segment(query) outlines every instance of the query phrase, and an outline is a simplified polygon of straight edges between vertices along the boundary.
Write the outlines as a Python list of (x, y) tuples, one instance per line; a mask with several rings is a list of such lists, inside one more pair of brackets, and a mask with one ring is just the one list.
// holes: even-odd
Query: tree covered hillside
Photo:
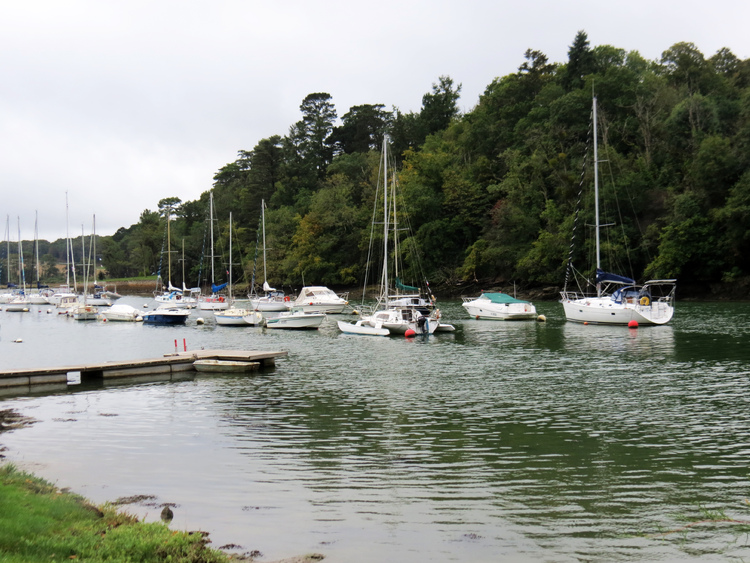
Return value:
[[(229, 211), (235, 220), (234, 245), (243, 252), (242, 264), (248, 274), (253, 268), (262, 200), (267, 203), (266, 224), (269, 282), (299, 287), (303, 282), (335, 286), (356, 286), (363, 282), (383, 136), (389, 135), (399, 171), (399, 182), (420, 260), (432, 285), (456, 286), (511, 282), (527, 287), (563, 285), (580, 186), (589, 187), (593, 181), (591, 154), (584, 170), (583, 160), (590, 137), (592, 95), (598, 98), (600, 166), (603, 212), (613, 212), (603, 239), (604, 250), (621, 258), (617, 270), (636, 279), (677, 277), (681, 286), (738, 280), (750, 274), (750, 60), (741, 60), (724, 48), (708, 58), (689, 42), (668, 47), (657, 62), (609, 45), (591, 47), (584, 32), (579, 32), (570, 46), (566, 63), (552, 63), (539, 51), (527, 50), (517, 72), (492, 80), (473, 109), (463, 115), (457, 110), (461, 86), (442, 76), (423, 97), (419, 113), (405, 113), (380, 103), (353, 106), (340, 117), (328, 93), (310, 93), (300, 105), (301, 118), (286, 134), (263, 139), (216, 172), (213, 192), (220, 233), (215, 248), (226, 250), (220, 278), (226, 278)], [(154, 274), (159, 268), (165, 276), (165, 215), (170, 212), (172, 249), (180, 252), (184, 240), (187, 286), (207, 280), (209, 190), (198, 201), (163, 200), (156, 211), (144, 210), (139, 222), (103, 240), (103, 262), (113, 277)], [(582, 244), (590, 229), (578, 233), (575, 257), (590, 253), (590, 243)], [(580, 224), (591, 225), (593, 217), (589, 203), (581, 209)]]

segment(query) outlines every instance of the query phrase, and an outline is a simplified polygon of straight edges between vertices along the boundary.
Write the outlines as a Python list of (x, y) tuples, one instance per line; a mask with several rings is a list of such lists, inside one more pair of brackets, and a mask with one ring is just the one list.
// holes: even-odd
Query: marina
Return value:
[[(196, 350), (166, 354), (160, 358), (143, 359), (124, 361), (103, 362), (91, 364), (36, 368), (5, 370), (0, 371), (0, 395), (4, 388), (13, 392), (19, 391), (18, 387), (26, 388), (30, 391), (44, 389), (49, 390), (51, 386), (59, 386), (64, 390), (70, 383), (72, 374), (78, 374), (73, 383), (136, 377), (163, 380), (166, 373), (168, 379), (178, 378), (187, 372), (202, 371), (194, 365), (199, 362), (224, 362), (227, 371), (234, 371), (231, 367), (237, 363), (251, 363), (258, 368), (274, 367), (276, 358), (287, 355), (287, 352), (222, 350)], [(214, 372), (221, 372), (221, 369), (213, 369)], [(222, 363), (213, 364), (220, 368)]]
[[(533, 302), (546, 322), (503, 322), (471, 318), (458, 301), (441, 301), (440, 310), (456, 331), (414, 338), (341, 334), (336, 322), (352, 316), (330, 315), (317, 331), (290, 331), (217, 326), (206, 312), (194, 310), (185, 325), (171, 327), (135, 323), (85, 322), (43, 313), (0, 313), (0, 365), (3, 371), (150, 358), (193, 350), (271, 350), (287, 353), (275, 358), (275, 366), (248, 373), (187, 373), (164, 381), (114, 378), (112, 386), (83, 382), (60, 391), (5, 395), (0, 404), (38, 422), (0, 435), (6, 459), (98, 503), (139, 495), (152, 495), (157, 503), (174, 503), (173, 529), (209, 531), (213, 546), (235, 545), (238, 552), (259, 550), (267, 561), (319, 552), (330, 562), (493, 561), (721, 561), (750, 558), (739, 525), (707, 521), (707, 514), (723, 513), (730, 520), (747, 521), (747, 453), (750, 430), (750, 303), (678, 303), (672, 324), (635, 329), (566, 322), (560, 302)], [(159, 521), (159, 509), (134, 503), (125, 509), (148, 521)], [(136, 307), (145, 305), (133, 297), (121, 298)]]

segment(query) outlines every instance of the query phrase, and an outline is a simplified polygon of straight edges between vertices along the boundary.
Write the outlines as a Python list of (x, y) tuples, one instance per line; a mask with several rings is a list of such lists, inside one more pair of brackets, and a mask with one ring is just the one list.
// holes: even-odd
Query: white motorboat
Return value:
[(214, 317), (217, 325), (226, 326), (262, 326), (264, 323), (264, 317), (260, 312), (247, 309), (233, 307), (222, 311), (214, 311)]
[(295, 307), (288, 311), (280, 313), (276, 316), (265, 318), (266, 327), (270, 329), (318, 329), (326, 317), (326, 314), (309, 312), (300, 307)]
[(115, 304), (108, 308), (101, 310), (99, 314), (99, 319), (104, 321), (123, 322), (139, 322), (143, 320), (140, 310), (126, 304)]
[(84, 303), (79, 303), (79, 304), (67, 310), (67, 315), (77, 320), (81, 321), (96, 320), (99, 314), (98, 307), (93, 305), (89, 305)]
[[(590, 280), (577, 278), (577, 272), (572, 263), (572, 244), (568, 262), (564, 287), (560, 297), (567, 321), (584, 323), (626, 325), (633, 323), (640, 325), (664, 325), (672, 319), (674, 312), (674, 298), (676, 286), (676, 279), (651, 280), (639, 286), (633, 279), (602, 270), (601, 265), (600, 230), (605, 226), (600, 223), (599, 207), (598, 203), (595, 206), (595, 221), (594, 228), (596, 247), (595, 279), (593, 284)], [(597, 136), (597, 113), (596, 96), (593, 100), (593, 139), (594, 199), (597, 203), (599, 198), (598, 168), (599, 162)], [(569, 281), (576, 281), (579, 290), (568, 290)], [(596, 294), (586, 293), (585, 288), (596, 286)]]
[(392, 333), (388, 329), (381, 326), (373, 326), (361, 319), (353, 323), (342, 321), (337, 321), (338, 327), (344, 334), (350, 334), (376, 336), (388, 336)]
[(76, 294), (61, 294), (56, 297), (56, 308), (61, 309), (60, 314), (64, 314), (66, 311), (75, 307), (79, 304), (78, 297)]
[(287, 309), (295, 309), (300, 308), (306, 312), (311, 313), (320, 313), (335, 314), (342, 313), (344, 309), (348, 304), (346, 296), (339, 295), (327, 287), (323, 286), (304, 286), (295, 300), (290, 300), (287, 304)]
[(499, 292), (484, 292), (478, 297), (464, 297), (462, 305), (471, 318), (489, 320), (533, 320), (537, 318), (535, 306), (529, 302), (517, 299), (507, 294)]

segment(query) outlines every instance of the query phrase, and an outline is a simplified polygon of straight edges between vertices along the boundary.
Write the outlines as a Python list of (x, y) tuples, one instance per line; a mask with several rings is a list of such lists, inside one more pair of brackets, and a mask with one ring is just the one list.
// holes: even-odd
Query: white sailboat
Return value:
[[(167, 210), (167, 220), (166, 224), (167, 230), (167, 245), (168, 267), (168, 281), (166, 289), (162, 291), (155, 291), (154, 297), (158, 307), (167, 308), (193, 308), (195, 303), (185, 298), (183, 290), (172, 285), (171, 280), (171, 236), (170, 223), (172, 211), (171, 206)], [(160, 275), (157, 284), (161, 279)]]
[(263, 252), (263, 266), (264, 280), (262, 288), (265, 294), (262, 296), (255, 294), (254, 281), (251, 285), (251, 292), (248, 296), (253, 309), (263, 312), (273, 312), (286, 311), (291, 300), (289, 297), (284, 295), (283, 291), (279, 291), (269, 285), (267, 280), (266, 255), (265, 220), (265, 201), (262, 199), (261, 210), (262, 242)]
[(10, 300), (5, 309), (8, 312), (29, 312), (30, 303), (26, 294), (25, 273), (23, 257), (23, 250), (20, 232), (20, 217), (18, 217), (18, 258), (20, 291), (14, 298)]
[(7, 291), (4, 291), (0, 296), (0, 303), (5, 304), (15, 299), (19, 296), (19, 291), (18, 286), (11, 281), (11, 261), (10, 238), (10, 232), (9, 215), (6, 215), (6, 225), (5, 234), (7, 247), (6, 252), (6, 264), (5, 274)]
[[(394, 246), (397, 246), (397, 227), (395, 215), (395, 179), (393, 183), (393, 190), (389, 190), (388, 181), (388, 140), (385, 136), (383, 143), (383, 257), (379, 296), (373, 312), (354, 323), (338, 322), (338, 326), (341, 331), (348, 334), (363, 334), (377, 336), (384, 335), (383, 330), (387, 330), (389, 334), (406, 334), (408, 330), (418, 334), (433, 334), (440, 323), (435, 317), (431, 318), (418, 306), (413, 307), (399, 300), (418, 297), (418, 293), (401, 296), (398, 291), (399, 280), (396, 292), (390, 292), (389, 263), (389, 237), (394, 236)], [(389, 203), (389, 191), (392, 195)], [(375, 216), (372, 225), (376, 224)]]
[[(56, 289), (50, 299), (50, 302), (55, 305), (58, 309), (63, 309), (62, 313), (67, 309), (77, 304), (78, 298), (76, 291), (75, 272), (74, 258), (72, 251), (72, 242), (69, 232), (69, 219), (68, 196), (66, 191), (66, 279), (65, 284)], [(70, 285), (70, 278), (71, 270), (73, 273), (73, 286)]]
[(38, 236), (38, 212), (35, 212), (34, 246), (36, 290), (29, 292), (28, 297), (30, 303), (38, 305), (46, 305), (50, 304), (50, 298), (54, 293), (48, 286), (41, 283)]
[(263, 316), (260, 312), (243, 308), (235, 307), (232, 297), (232, 273), (233, 269), (232, 258), (232, 214), (230, 211), (229, 224), (229, 255), (230, 259), (229, 268), (229, 278), (228, 282), (230, 307), (224, 310), (215, 310), (214, 315), (217, 325), (226, 326), (258, 326), (263, 324), (264, 320)]
[[(573, 322), (599, 324), (628, 325), (664, 325), (672, 319), (674, 312), (675, 279), (650, 280), (642, 285), (636, 284), (634, 280), (624, 276), (606, 272), (601, 269), (600, 242), (600, 233), (599, 198), (597, 121), (597, 100), (594, 96), (592, 113), (593, 123), (595, 221), (596, 262), (595, 279), (596, 293), (586, 293), (579, 287), (578, 291), (568, 289), (569, 274), (576, 274), (572, 264), (572, 246), (567, 268), (565, 284), (561, 296), (566, 319)], [(587, 286), (593, 285), (588, 281)]]
[(91, 261), (93, 239), (95, 231), (95, 215), (92, 230), (92, 236), (88, 260), (86, 258), (85, 243), (85, 239), (82, 225), (82, 262), (84, 279), (83, 284), (83, 292), (78, 304), (68, 310), (68, 315), (79, 321), (96, 320), (98, 316), (98, 307), (89, 303), (88, 284), (89, 269)]
[(215, 285), (215, 266), (214, 243), (214, 218), (213, 195), (213, 190), (209, 194), (209, 219), (211, 263), (211, 294), (200, 298), (197, 306), (201, 310), (213, 311), (218, 310), (226, 310), (229, 306), (226, 296), (221, 292), (228, 284)]

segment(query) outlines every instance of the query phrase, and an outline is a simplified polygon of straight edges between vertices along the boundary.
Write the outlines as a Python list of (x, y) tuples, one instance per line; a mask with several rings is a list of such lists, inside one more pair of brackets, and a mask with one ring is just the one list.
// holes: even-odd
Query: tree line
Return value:
[[(567, 62), (553, 63), (540, 51), (527, 49), (517, 72), (493, 79), (470, 112), (458, 111), (461, 85), (444, 75), (424, 94), (420, 111), (405, 113), (380, 103), (354, 106), (339, 118), (331, 95), (313, 92), (301, 102), (301, 119), (282, 134), (263, 139), (216, 172), (211, 189), (218, 222), (214, 252), (220, 256), (219, 282), (228, 276), (228, 215), (232, 210), (234, 246), (241, 251), (231, 261), (235, 280), (242, 270), (249, 281), (255, 264), (262, 200), (268, 205), (265, 215), (268, 280), (273, 285), (321, 284), (339, 288), (363, 283), (382, 140), (388, 135), (396, 163), (403, 205), (413, 231), (408, 235), (420, 252), (404, 258), (421, 265), (433, 287), (456, 288), (513, 282), (523, 287), (562, 286), (569, 255), (574, 217), (578, 209), (580, 225), (593, 224), (592, 204), (578, 206), (580, 188), (592, 184), (593, 162), (583, 163), (590, 143), (592, 95), (598, 98), (601, 199), (602, 211), (614, 214), (602, 239), (604, 257), (613, 256), (612, 268), (635, 278), (678, 278), (680, 288), (742, 280), (750, 273), (750, 59), (741, 60), (725, 47), (708, 58), (692, 43), (676, 43), (655, 60), (608, 45), (591, 47), (585, 32), (580, 30), (569, 47)], [(183, 266), (188, 287), (209, 281), (208, 189), (197, 201), (162, 200), (155, 211), (145, 210), (137, 223), (98, 242), (109, 277), (165, 275), (165, 223), (170, 219), (174, 280), (180, 280)], [(592, 251), (585, 231), (577, 236), (573, 256), (578, 260)]]

